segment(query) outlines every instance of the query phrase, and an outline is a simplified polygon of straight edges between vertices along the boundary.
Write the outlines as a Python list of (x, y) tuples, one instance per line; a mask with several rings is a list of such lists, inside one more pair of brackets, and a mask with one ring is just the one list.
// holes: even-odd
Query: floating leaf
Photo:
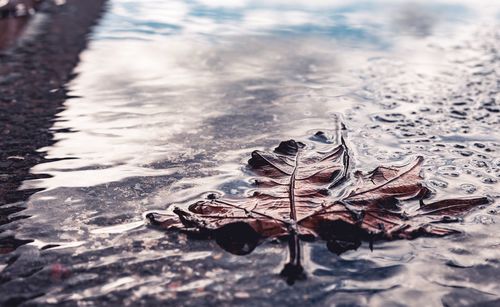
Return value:
[[(305, 277), (300, 261), (300, 239), (320, 238), (326, 241), (329, 250), (338, 254), (359, 247), (362, 241), (412, 239), (421, 236), (442, 236), (457, 232), (452, 229), (435, 226), (436, 222), (454, 222), (457, 216), (477, 206), (488, 203), (487, 198), (449, 199), (426, 204), (422, 201), (430, 195), (430, 191), (422, 184), (421, 168), (424, 158), (418, 157), (406, 165), (385, 167), (381, 166), (368, 173), (357, 171), (351, 174), (350, 157), (344, 138), (339, 136), (339, 144), (329, 144), (322, 133), (318, 133), (306, 144), (292, 140), (282, 142), (273, 152), (254, 151), (248, 163), (250, 170), (254, 176), (255, 188), (249, 197), (240, 199), (210, 197), (192, 204), (186, 208), (175, 207), (170, 214), (151, 213), (146, 216), (152, 224), (168, 229), (175, 229), (204, 235), (214, 238), (220, 246), (233, 253), (241, 255), (250, 253), (264, 238), (289, 238), (290, 260), (281, 273), (291, 282)], [(420, 206), (412, 212), (405, 212), (403, 203), (410, 200), (420, 200)]]

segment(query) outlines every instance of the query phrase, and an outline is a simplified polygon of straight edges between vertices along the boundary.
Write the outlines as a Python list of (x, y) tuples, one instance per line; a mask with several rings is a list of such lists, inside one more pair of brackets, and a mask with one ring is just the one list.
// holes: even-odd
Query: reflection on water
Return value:
[(172, 203), (185, 204), (210, 191), (241, 196), (248, 187), (242, 166), (253, 149), (268, 149), (283, 139), (298, 138), (335, 126), (336, 113), (342, 114), (358, 166), (371, 169), (378, 164), (399, 161), (417, 153), (426, 156), (425, 174), (428, 186), (445, 198), (451, 196), (486, 195), (497, 199), (500, 173), (499, 138), (491, 129), (498, 126), (498, 90), (500, 34), (497, 29), (500, 6), (492, 2), (476, 3), (445, 1), (428, 3), (351, 1), (256, 1), (158, 1), (114, 0), (105, 18), (96, 29), (77, 69), (78, 76), (69, 86), (71, 96), (52, 127), (57, 143), (41, 150), (56, 161), (37, 165), (31, 172), (51, 177), (24, 182), (23, 188), (45, 188), (30, 198), (23, 213), (32, 217), (7, 224), (7, 232), (36, 242), (20, 247), (0, 269), (14, 278), (0, 287), (14, 296), (27, 284), (33, 285), (34, 303), (116, 300), (134, 303), (167, 300), (178, 302), (284, 304), (302, 300), (324, 304), (384, 305), (405, 302), (456, 305), (498, 300), (498, 221), (496, 204), (475, 212), (456, 228), (467, 231), (464, 235), (442, 239), (425, 239), (377, 244), (373, 253), (365, 246), (337, 257), (326, 251), (321, 243), (309, 243), (304, 246), (307, 271), (312, 272), (307, 281), (292, 289), (275, 277), (288, 257), (282, 242), (267, 242), (245, 258), (222, 252), (213, 242), (191, 240), (180, 234), (158, 232), (142, 224), (144, 211), (162, 210)]

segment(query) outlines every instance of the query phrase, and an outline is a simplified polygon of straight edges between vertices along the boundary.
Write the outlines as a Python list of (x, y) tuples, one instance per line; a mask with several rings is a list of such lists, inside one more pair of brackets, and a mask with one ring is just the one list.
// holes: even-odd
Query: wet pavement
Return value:
[[(26, 116), (13, 121), (12, 126), (27, 125), (6, 147), (13, 151), (2, 156), (2, 163), (26, 159), (26, 154), (15, 150), (30, 145), (29, 155), (37, 157), (19, 176), (20, 190), (11, 185), (4, 194), (1, 210), (8, 210), (0, 232), (0, 303), (49, 304), (151, 304), (159, 302), (190, 305), (267, 305), (297, 304), (395, 306), (406, 305), (461, 306), (476, 304), (495, 306), (499, 301), (500, 245), (498, 209), (500, 171), (499, 98), (500, 55), (499, 5), (492, 2), (470, 4), (461, 1), (424, 3), (390, 2), (287, 2), (277, 1), (258, 2), (152, 1), (114, 0), (89, 38), (89, 43), (64, 90), (28, 100), (53, 101), (57, 107), (44, 114), (45, 127)], [(317, 131), (332, 130), (341, 121), (345, 124), (355, 168), (369, 171), (380, 164), (400, 164), (420, 154), (425, 157), (424, 172), (426, 185), (440, 198), (486, 196), (493, 201), (450, 227), (464, 232), (450, 237), (376, 243), (372, 252), (367, 244), (338, 256), (329, 252), (322, 242), (303, 242), (306, 280), (290, 286), (278, 276), (287, 258), (286, 243), (269, 240), (245, 257), (224, 252), (215, 242), (190, 238), (180, 233), (160, 231), (147, 223), (143, 216), (150, 211), (166, 210), (170, 205), (185, 206), (211, 192), (243, 198), (250, 185), (244, 165), (254, 149), (270, 149), (284, 139), (304, 140)], [(29, 142), (42, 136), (45, 142)]]

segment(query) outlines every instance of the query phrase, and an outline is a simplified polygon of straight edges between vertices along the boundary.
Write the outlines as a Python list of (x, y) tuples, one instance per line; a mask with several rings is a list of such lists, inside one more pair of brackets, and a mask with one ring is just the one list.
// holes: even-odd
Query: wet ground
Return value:
[[(91, 35), (88, 47), (81, 55), (72, 80), (56, 98), (48, 94), (42, 99), (59, 99), (62, 105), (54, 114), (46, 114), (48, 127), (30, 127), (30, 118), (16, 121), (48, 139), (31, 150), (39, 158), (20, 176), (20, 191), (8, 190), (2, 210), (14, 208), (2, 224), (3, 251), (0, 256), (0, 303), (49, 304), (152, 304), (159, 301), (188, 305), (235, 304), (274, 305), (302, 303), (329, 305), (363, 305), (380, 306), (419, 305), (454, 306), (499, 304), (500, 244), (498, 208), (500, 169), (499, 101), (500, 97), (500, 5), (493, 2), (473, 3), (454, 1), (423, 3), (389, 2), (320, 2), (315, 5), (293, 1), (239, 2), (194, 2), (112, 0), (104, 17)], [(494, 203), (473, 212), (460, 223), (448, 225), (464, 233), (450, 237), (376, 243), (372, 252), (367, 245), (338, 256), (329, 252), (322, 242), (303, 243), (307, 280), (289, 286), (278, 275), (287, 258), (286, 243), (267, 241), (248, 256), (236, 256), (223, 251), (214, 241), (194, 240), (178, 233), (165, 233), (147, 225), (143, 215), (150, 210), (163, 210), (172, 204), (186, 205), (209, 192), (243, 197), (249, 186), (244, 166), (252, 150), (272, 148), (283, 139), (305, 139), (313, 132), (333, 129), (340, 120), (346, 125), (348, 142), (357, 168), (369, 171), (379, 164), (401, 163), (423, 154), (426, 183), (439, 198), (478, 196), (489, 196)], [(10, 153), (6, 161), (21, 160), (25, 157)], [(9, 145), (12, 150), (30, 140), (24, 136), (23, 141)]]

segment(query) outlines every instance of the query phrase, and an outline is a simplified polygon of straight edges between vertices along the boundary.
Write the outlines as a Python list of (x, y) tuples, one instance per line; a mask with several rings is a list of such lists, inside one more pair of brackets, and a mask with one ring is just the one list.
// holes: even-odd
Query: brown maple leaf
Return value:
[[(178, 229), (192, 233), (204, 234), (214, 238), (225, 249), (236, 254), (246, 254), (252, 251), (263, 238), (289, 238), (290, 260), (283, 272), (291, 282), (303, 276), (300, 260), (300, 248), (299, 239), (309, 239), (320, 238), (326, 241), (328, 249), (338, 254), (350, 249), (355, 249), (364, 241), (372, 242), (376, 240), (410, 239), (420, 236), (441, 236), (457, 232), (451, 229), (435, 226), (436, 222), (455, 222), (457, 216), (476, 206), (488, 203), (486, 198), (449, 199), (426, 204), (422, 201), (432, 193), (422, 184), (421, 167), (424, 158), (418, 157), (413, 161), (403, 166), (379, 167), (367, 174), (357, 171), (351, 175), (350, 156), (344, 139), (340, 137), (340, 144), (328, 144), (321, 133), (317, 133), (315, 138), (306, 144), (292, 140), (283, 142), (272, 152), (254, 151), (248, 165), (255, 178), (255, 188), (251, 196), (243, 199), (218, 199), (213, 196), (190, 205), (187, 209), (175, 207), (171, 214), (150, 213), (146, 216), (152, 224), (168, 229)], [(417, 208), (404, 210), (403, 201), (416, 200), (420, 201)]]

